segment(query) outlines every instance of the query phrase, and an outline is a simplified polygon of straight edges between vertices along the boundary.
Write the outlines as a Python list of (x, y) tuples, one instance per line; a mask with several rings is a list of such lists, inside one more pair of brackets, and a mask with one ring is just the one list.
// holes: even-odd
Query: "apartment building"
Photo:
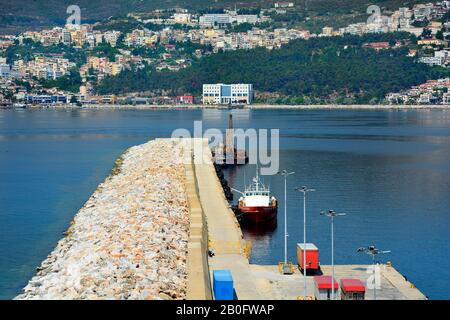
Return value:
[(221, 14), (205, 14), (199, 17), (199, 25), (203, 27), (212, 27), (218, 25), (225, 25), (235, 23), (239, 24), (244, 23), (256, 24), (259, 20), (258, 15), (250, 15), (252, 14), (244, 15), (238, 15), (234, 13), (233, 14), (227, 13)]
[(6, 78), (10, 76), (11, 72), (11, 68), (9, 64), (4, 63), (0, 63), (0, 77)]
[(442, 100), (442, 104), (449, 105), (450, 103), (450, 93), (444, 93), (443, 96)]
[(233, 104), (231, 105), (240, 104), (251, 104), (253, 97), (253, 84), (203, 84), (203, 104)]

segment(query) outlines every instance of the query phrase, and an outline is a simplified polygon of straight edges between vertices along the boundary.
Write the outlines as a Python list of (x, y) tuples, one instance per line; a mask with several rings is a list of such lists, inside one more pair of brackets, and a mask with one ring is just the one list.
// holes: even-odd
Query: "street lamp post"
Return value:
[(363, 252), (368, 254), (372, 256), (373, 272), (373, 285), (374, 295), (374, 299), (375, 301), (377, 297), (376, 294), (376, 283), (375, 258), (378, 254), (384, 254), (392, 252), (389, 250), (380, 250), (373, 245), (371, 246), (366, 247), (368, 248), (362, 247), (358, 248), (356, 252)]
[(284, 265), (287, 265), (287, 240), (288, 236), (287, 229), (287, 176), (294, 174), (294, 172), (288, 172), (284, 170), (278, 173), (283, 176), (284, 176)]
[(303, 253), (303, 266), (304, 286), (304, 297), (306, 300), (307, 292), (307, 288), (306, 267), (306, 193), (315, 191), (315, 189), (309, 189), (305, 186), (300, 187), (302, 188), (296, 188), (296, 190), (303, 193), (303, 246), (304, 244)]
[(347, 214), (345, 213), (337, 213), (333, 210), (328, 210), (327, 212), (323, 211), (319, 214), (330, 217), (331, 221), (331, 250), (332, 270), (332, 277), (331, 281), (332, 295), (332, 300), (336, 299), (335, 298), (335, 294), (334, 285), (335, 281), (334, 272), (334, 218), (337, 216), (344, 216)]

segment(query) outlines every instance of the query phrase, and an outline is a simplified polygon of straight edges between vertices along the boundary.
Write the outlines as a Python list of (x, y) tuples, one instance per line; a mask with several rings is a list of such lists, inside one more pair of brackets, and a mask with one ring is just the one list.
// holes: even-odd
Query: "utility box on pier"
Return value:
[[(314, 278), (315, 290), (315, 296), (316, 300), (330, 300), (332, 297), (332, 277), (330, 276), (315, 276)], [(338, 295), (338, 292), (339, 286), (335, 279), (334, 280), (334, 289), (335, 297), (339, 296)]]
[(357, 279), (341, 279), (340, 283), (341, 285), (341, 299), (344, 300), (364, 300), (365, 296), (365, 287), (362, 281), (361, 281)]
[[(306, 243), (306, 247), (303, 243), (298, 243), (297, 246), (297, 261), (299, 266), (301, 270), (312, 270), (314, 271), (319, 269), (319, 251), (317, 247), (313, 244), (311, 243)], [(304, 251), (306, 251), (306, 266), (302, 265), (304, 264)]]
[(233, 281), (230, 270), (213, 270), (213, 288), (215, 300), (234, 300), (234, 290)]

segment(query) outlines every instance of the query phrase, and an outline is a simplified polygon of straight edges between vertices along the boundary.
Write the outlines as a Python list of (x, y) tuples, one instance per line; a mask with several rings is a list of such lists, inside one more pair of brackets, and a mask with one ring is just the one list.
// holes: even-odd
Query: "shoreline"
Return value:
[(206, 109), (229, 110), (233, 109), (252, 110), (386, 110), (390, 111), (405, 110), (450, 110), (450, 105), (337, 105), (333, 104), (315, 105), (279, 105), (257, 104), (253, 104), (242, 106), (231, 106), (205, 105), (200, 104), (188, 105), (178, 105), (174, 104), (164, 105), (151, 105), (147, 104), (139, 105), (126, 105), (108, 104), (86, 105), (78, 106), (70, 104), (66, 104), (64, 105), (38, 105), (28, 106), (25, 108), (0, 108), (0, 110), (40, 110), (44, 109), (59, 110), (72, 110), (76, 109), (83, 110), (127, 110), (191, 110)]

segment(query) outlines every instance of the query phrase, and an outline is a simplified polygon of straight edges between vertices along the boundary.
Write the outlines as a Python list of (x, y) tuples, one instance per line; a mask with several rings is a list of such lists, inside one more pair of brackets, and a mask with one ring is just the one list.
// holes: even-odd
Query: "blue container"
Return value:
[(234, 300), (234, 292), (233, 281), (230, 270), (213, 270), (213, 288), (215, 300)]

